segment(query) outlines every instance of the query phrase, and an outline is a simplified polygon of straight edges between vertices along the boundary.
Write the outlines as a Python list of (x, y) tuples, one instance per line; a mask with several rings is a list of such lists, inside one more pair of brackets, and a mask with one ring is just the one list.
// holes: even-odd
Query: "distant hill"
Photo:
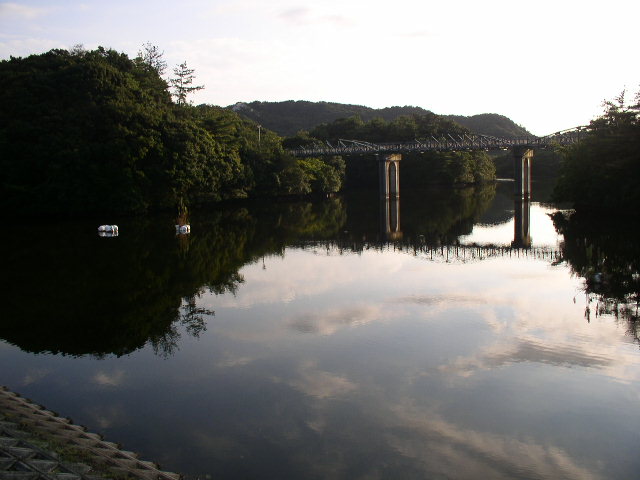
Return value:
[(512, 138), (532, 135), (525, 128), (514, 123), (512, 120), (505, 116), (493, 113), (486, 113), (471, 116), (447, 115), (446, 117), (460, 124), (475, 133), (492, 136), (506, 138)]
[[(228, 108), (242, 115), (283, 136), (291, 136), (302, 130), (310, 130), (322, 123), (329, 123), (338, 119), (359, 115), (363, 121), (368, 121), (376, 117), (380, 117), (387, 121), (391, 121), (402, 115), (422, 115), (432, 113), (428, 110), (413, 106), (397, 106), (375, 109), (366, 106), (324, 102), (297, 101), (267, 102), (254, 101), (249, 103), (236, 103)], [(454, 121), (476, 133), (509, 138), (530, 135), (528, 131), (505, 116), (494, 114), (481, 114), (467, 117), (452, 115), (443, 116)]]

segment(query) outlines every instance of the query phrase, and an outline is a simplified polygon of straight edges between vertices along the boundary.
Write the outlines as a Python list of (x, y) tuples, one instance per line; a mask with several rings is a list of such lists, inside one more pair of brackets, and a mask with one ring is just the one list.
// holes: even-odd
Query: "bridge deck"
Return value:
[(444, 137), (404, 142), (378, 143), (372, 143), (355, 140), (340, 140), (337, 145), (330, 145), (292, 149), (288, 152), (297, 157), (323, 156), (330, 155), (351, 155), (396, 153), (465, 151), (484, 150), (506, 150), (516, 148), (547, 148), (552, 146), (573, 144), (584, 138), (586, 131), (582, 129), (570, 131), (543, 137), (531, 137), (511, 139), (492, 137), (481, 135), (464, 135), (458, 136), (448, 135)]

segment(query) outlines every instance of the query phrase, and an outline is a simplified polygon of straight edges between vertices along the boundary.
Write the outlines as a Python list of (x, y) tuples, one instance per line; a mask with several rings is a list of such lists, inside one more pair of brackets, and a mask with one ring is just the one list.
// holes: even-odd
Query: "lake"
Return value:
[[(381, 202), (375, 191), (316, 201), (239, 204), (191, 213), (191, 234), (176, 236), (172, 217), (110, 218), (14, 225), (4, 233), (3, 319), (0, 323), (0, 383), (166, 468), (199, 478), (366, 479), (631, 479), (640, 472), (640, 354), (636, 323), (639, 262), (637, 235), (621, 226), (595, 225), (534, 197), (531, 202), (515, 202), (510, 182), (479, 189), (405, 191), (399, 202)], [(119, 224), (118, 237), (98, 237), (97, 226), (106, 223)]]

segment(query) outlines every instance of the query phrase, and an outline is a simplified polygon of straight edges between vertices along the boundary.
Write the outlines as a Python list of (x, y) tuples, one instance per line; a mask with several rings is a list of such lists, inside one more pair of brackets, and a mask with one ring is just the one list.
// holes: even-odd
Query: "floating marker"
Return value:
[(113, 237), (118, 236), (119, 231), (117, 225), (102, 225), (98, 227), (98, 232), (100, 237)]
[(190, 225), (176, 225), (176, 233), (179, 234), (185, 234), (190, 233)]

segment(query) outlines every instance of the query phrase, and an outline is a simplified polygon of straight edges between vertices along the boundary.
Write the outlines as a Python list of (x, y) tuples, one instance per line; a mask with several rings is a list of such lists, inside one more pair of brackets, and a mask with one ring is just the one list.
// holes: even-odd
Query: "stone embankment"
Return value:
[(105, 441), (99, 435), (87, 432), (83, 427), (75, 425), (68, 419), (60, 417), (54, 413), (0, 386), (0, 480), (102, 480), (106, 478), (152, 480), (180, 480), (179, 474), (162, 471), (153, 463), (139, 460), (137, 454), (120, 449), (117, 444)]

